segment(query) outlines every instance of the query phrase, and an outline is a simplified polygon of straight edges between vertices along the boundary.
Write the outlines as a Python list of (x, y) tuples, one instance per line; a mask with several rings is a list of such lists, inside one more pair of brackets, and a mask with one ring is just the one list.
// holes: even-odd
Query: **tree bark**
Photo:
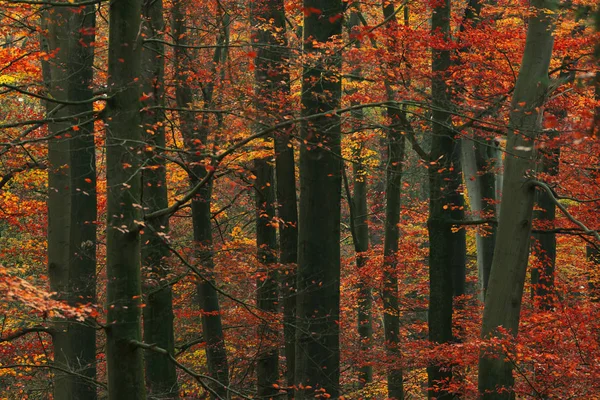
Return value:
[[(147, 42), (142, 52), (143, 66), (142, 92), (148, 97), (143, 106), (154, 107), (141, 114), (146, 146), (143, 153), (145, 160), (145, 167), (142, 174), (142, 196), (144, 211), (149, 213), (168, 207), (166, 168), (161, 148), (165, 147), (166, 143), (164, 123), (165, 119), (164, 111), (158, 107), (164, 107), (164, 45), (158, 42)], [(174, 345), (172, 290), (168, 282), (169, 267), (165, 262), (170, 253), (162, 237), (168, 233), (169, 217), (165, 216), (149, 221), (142, 237), (142, 262), (146, 279), (143, 285), (144, 297), (146, 306), (143, 311), (144, 323), (143, 342), (154, 344), (174, 355)], [(178, 389), (175, 365), (165, 355), (154, 352), (145, 352), (146, 380), (149, 394), (163, 398), (178, 398)], [(163, 17), (164, 10), (162, 0), (143, 0), (143, 13), (144, 21), (143, 30), (145, 38), (161, 39), (165, 28)]]
[(111, 2), (109, 13), (110, 24), (109, 33), (108, 84), (110, 97), (105, 111), (107, 180), (107, 296), (107, 342), (106, 346), (109, 400), (130, 399), (146, 399), (143, 359), (143, 350), (132, 344), (132, 341), (141, 341), (141, 319), (142, 313), (140, 247), (141, 201), (140, 144), (142, 140), (140, 90), (138, 80), (141, 76), (141, 38), (139, 34), (142, 8), (142, 0), (131, 0), (127, 2)]
[[(534, 15), (530, 18), (523, 58), (512, 101), (512, 110), (510, 115), (500, 216), (494, 257), (484, 311), (482, 333), (484, 339), (502, 335), (497, 328), (502, 327), (512, 336), (517, 336), (523, 291), (529, 253), (529, 241), (535, 193), (534, 187), (528, 183), (529, 177), (536, 172), (535, 144), (549, 84), (548, 70), (553, 48), (554, 15), (555, 2), (550, 0), (533, 0), (532, 4)], [(512, 365), (506, 354), (489, 354), (484, 351), (480, 356), (479, 369), (479, 392), (484, 399), (514, 399)]]
[[(490, 143), (482, 143), (469, 140), (463, 140), (462, 147), (464, 174), (472, 212), (475, 214), (475, 218), (496, 218), (496, 176), (495, 172), (497, 161), (501, 156), (497, 146)], [(477, 233), (476, 239), (480, 299), (484, 300), (488, 285), (496, 238), (496, 225), (492, 224), (485, 227), (485, 234)]]
[[(428, 227), (430, 252), (429, 259), (430, 294), (428, 314), (429, 340), (434, 343), (446, 343), (452, 340), (452, 322), (454, 286), (457, 254), (456, 234), (452, 233), (452, 226), (449, 221), (453, 216), (453, 208), (458, 206), (452, 203), (456, 201), (456, 188), (458, 169), (454, 164), (457, 159), (455, 149), (455, 141), (451, 118), (452, 107), (449, 87), (447, 83), (447, 71), (451, 64), (450, 54), (449, 50), (433, 48), (432, 53), (432, 122), (432, 144), (430, 158), (431, 162), (428, 169), (430, 197)], [(428, 374), (429, 398), (452, 399), (452, 394), (446, 391), (443, 386), (453, 376), (450, 367), (440, 365), (435, 362), (427, 368)], [(450, 1), (446, 0), (432, 10), (432, 33), (440, 35), (447, 43), (450, 39)]]
[[(340, 260), (341, 155), (341, 132), (339, 116), (333, 114), (302, 122), (301, 132), (302, 140), (300, 162), (299, 257), (298, 273), (296, 351), (295, 378), (298, 384), (311, 389), (302, 389), (297, 392), (298, 399), (312, 398), (326, 393), (333, 398), (339, 397), (340, 354), (339, 349)], [(341, 95), (341, 81), (335, 74), (341, 67), (341, 56), (326, 54), (324, 49), (315, 47), (313, 43), (326, 43), (342, 31), (342, 2), (338, 0), (304, 0), (304, 51), (319, 58), (311, 65), (304, 65), (302, 80), (302, 115), (305, 116), (339, 108)]]
[[(43, 75), (50, 94), (53, 99), (83, 103), (61, 107), (53, 116), (66, 116), (86, 113), (89, 115), (64, 122), (54, 122), (49, 125), (49, 132), (59, 135), (49, 141), (48, 196), (48, 263), (51, 292), (57, 292), (57, 298), (73, 305), (96, 302), (96, 177), (93, 114), (92, 102), (85, 102), (93, 97), (92, 92), (94, 49), (90, 44), (94, 41), (95, 11), (93, 6), (86, 6), (76, 12), (71, 8), (57, 6), (43, 13), (43, 24), (47, 31), (47, 38), (43, 41), (49, 54), (56, 51), (56, 55), (52, 60), (43, 62)], [(55, 365), (77, 373), (73, 374), (56, 372), (54, 376), (54, 398), (65, 399), (96, 399), (96, 387), (89, 382), (96, 376), (96, 332), (92, 326), (75, 320), (56, 320), (52, 334)], [(48, 113), (59, 107), (56, 103), (46, 102)]]
[[(277, 212), (280, 221), (278, 225), (279, 239), (279, 260), (285, 270), (280, 274), (284, 324), (283, 330), (285, 347), (286, 371), (286, 381), (290, 389), (294, 385), (295, 360), (296, 294), (296, 273), (298, 253), (298, 219), (296, 185), (296, 172), (294, 156), (294, 149), (290, 134), (291, 129), (274, 132), (276, 197), (278, 207)], [(268, 1), (264, 0), (264, 22), (269, 21), (272, 28), (269, 32), (261, 31), (260, 41), (274, 46), (272, 50), (268, 52), (267, 75), (265, 89), (270, 93), (277, 93), (277, 97), (273, 96), (268, 108), (269, 114), (277, 115), (281, 118), (292, 113), (286, 110), (293, 108), (289, 102), (290, 88), (290, 79), (288, 67), (289, 54), (286, 25), (284, 1), (280, 0)], [(288, 389), (288, 398), (294, 398), (294, 390)], [(257, 57), (261, 53), (257, 50)]]
[[(255, 61), (255, 107), (263, 124), (273, 124), (278, 122), (275, 116), (279, 107), (280, 88), (287, 85), (285, 81), (281, 81), (284, 65), (280, 51), (281, 39), (277, 29), (285, 26), (284, 6), (283, 1), (258, 1), (252, 4), (252, 22), (256, 56)], [(277, 230), (275, 226), (275, 186), (274, 167), (269, 157), (254, 159), (256, 215), (256, 235), (257, 255), (261, 276), (257, 281), (257, 307), (266, 313), (273, 315), (278, 311), (278, 274), (274, 267), (277, 260)], [(271, 398), (279, 392), (277, 385), (279, 374), (278, 361), (279, 355), (277, 339), (277, 330), (266, 321), (259, 328), (258, 339), (260, 346), (257, 363), (257, 396), (261, 398)], [(284, 90), (283, 95), (290, 93)]]
[[(371, 349), (373, 332), (372, 319), (372, 293), (369, 285), (362, 277), (368, 260), (366, 253), (369, 249), (369, 233), (367, 195), (367, 171), (364, 161), (363, 150), (365, 144), (361, 142), (353, 153), (354, 161), (352, 165), (353, 173), (353, 185), (354, 191), (352, 199), (348, 199), (351, 207), (351, 226), (356, 257), (356, 264), (359, 281), (357, 285), (358, 293), (358, 311), (357, 318), (358, 326), (359, 346), (361, 354), (360, 359), (364, 360), (363, 356)], [(352, 38), (356, 35), (355, 30), (359, 28), (361, 23), (359, 17), (360, 5), (357, 1), (350, 5), (351, 11), (347, 24), (348, 34), (356, 48), (360, 48), (360, 41)], [(359, 365), (358, 378), (359, 388), (365, 388), (373, 379), (373, 368), (370, 364)], [(359, 109), (352, 112), (353, 123), (356, 129), (355, 133), (360, 133), (361, 126), (364, 118), (363, 110)], [(360, 77), (362, 73), (360, 66), (356, 64), (351, 73), (356, 77)], [(352, 100), (352, 105), (359, 104)], [(351, 95), (354, 92), (348, 91)]]
[[(211, 394), (211, 398), (227, 398), (229, 379), (227, 356), (221, 318), (218, 293), (215, 287), (211, 214), (210, 208), (212, 191), (212, 182), (207, 182), (191, 201), (194, 247), (194, 260), (200, 264), (203, 275), (197, 286), (199, 304), (202, 311), (202, 329), (206, 344), (207, 364), (210, 376), (217, 381), (210, 386), (216, 394)], [(179, 111), (180, 128), (187, 148), (191, 155), (208, 148), (209, 119), (207, 113), (203, 114), (201, 122), (197, 122), (195, 114), (191, 110), (194, 100), (193, 91), (189, 84), (185, 84), (190, 68), (189, 62), (190, 56), (186, 50), (188, 44), (185, 23), (186, 10), (183, 1), (177, 0), (173, 6), (173, 30), (177, 45), (175, 49), (175, 68), (178, 85), (176, 91), (176, 101), (179, 109), (190, 109), (190, 111)], [(206, 176), (207, 171), (202, 158), (190, 155), (187, 160), (191, 163), (190, 186), (194, 187)], [(211, 108), (214, 84), (208, 83), (203, 92), (205, 109)], [(215, 64), (221, 61), (225, 39), (220, 35), (213, 60)]]
[[(542, 310), (552, 310), (554, 303), (554, 277), (557, 251), (556, 246), (556, 233), (550, 232), (543, 233), (534, 233), (535, 244), (532, 249), (537, 256), (540, 268), (533, 268), (531, 272), (532, 297), (539, 305)], [(555, 224), (556, 208), (554, 201), (546, 191), (537, 191), (535, 196), (537, 205), (537, 209), (534, 212), (533, 216), (540, 224), (542, 229), (553, 229)], [(541, 151), (541, 162), (542, 172), (552, 177), (557, 177), (559, 169), (560, 148), (552, 148), (547, 151)]]
[[(402, 368), (395, 364), (400, 362), (399, 335), (400, 322), (399, 318), (398, 263), (398, 256), (400, 233), (401, 199), (401, 187), (405, 149), (405, 134), (403, 130), (408, 123), (405, 113), (396, 107), (388, 107), (386, 111), (390, 121), (387, 131), (387, 149), (385, 195), (384, 257), (383, 276), (384, 335), (387, 353), (394, 361), (387, 371), (387, 386), (389, 399), (404, 399), (403, 375)], [(393, 33), (398, 33), (398, 23), (395, 16), (395, 8), (393, 2), (382, 2), (384, 18), (388, 21), (389, 26)], [(396, 101), (396, 95), (388, 79), (384, 83), (388, 101)], [(389, 51), (395, 51), (393, 44)]]

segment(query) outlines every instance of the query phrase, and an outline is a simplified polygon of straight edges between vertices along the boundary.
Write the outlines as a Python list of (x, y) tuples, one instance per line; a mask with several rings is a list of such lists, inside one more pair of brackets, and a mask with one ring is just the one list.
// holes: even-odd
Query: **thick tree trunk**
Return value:
[[(154, 108), (141, 114), (146, 146), (144, 150), (145, 166), (142, 176), (142, 196), (144, 211), (149, 213), (168, 207), (166, 172), (165, 162), (161, 157), (162, 150), (165, 146), (164, 111), (157, 107), (164, 107), (164, 45), (157, 42), (147, 42), (142, 52), (143, 66), (142, 92), (148, 97), (143, 106)], [(174, 344), (172, 294), (171, 286), (167, 283), (169, 269), (165, 262), (170, 252), (161, 236), (168, 232), (169, 219), (167, 215), (149, 222), (142, 237), (142, 264), (146, 273), (143, 287), (145, 306), (143, 313), (144, 321), (144, 342), (154, 344), (174, 355)], [(165, 355), (154, 352), (145, 352), (146, 381), (150, 394), (163, 398), (176, 398), (178, 394), (177, 377), (174, 363)], [(161, 39), (164, 31), (163, 8), (162, 0), (144, 0), (143, 6), (144, 28), (144, 38)]]
[[(207, 366), (210, 374), (216, 381), (211, 387), (216, 394), (210, 397), (227, 398), (229, 379), (227, 356), (220, 312), (219, 297), (215, 286), (213, 252), (213, 243), (210, 204), (212, 192), (212, 182), (207, 182), (191, 201), (194, 247), (194, 258), (200, 265), (203, 276), (198, 283), (197, 290), (200, 307), (202, 311), (202, 330), (206, 343)], [(178, 45), (175, 49), (175, 71), (178, 82), (186, 82), (189, 71), (189, 55), (185, 49), (188, 44), (185, 23), (185, 5), (178, 0), (173, 4), (173, 31)], [(204, 114), (201, 122), (196, 121), (195, 113), (191, 111), (179, 111), (179, 119), (181, 132), (190, 154), (204, 151), (208, 146), (208, 114)], [(191, 109), (194, 101), (192, 88), (188, 84), (181, 83), (176, 90), (176, 101), (179, 109)], [(193, 188), (206, 176), (207, 171), (200, 157), (190, 156), (189, 161), (195, 164), (191, 169), (190, 183)], [(204, 92), (205, 109), (212, 107), (212, 85), (207, 85)], [(214, 59), (218, 63), (221, 59), (222, 47), (217, 47)], [(224, 44), (222, 38), (218, 44)]]
[[(339, 397), (340, 354), (339, 348), (340, 262), (341, 151), (340, 117), (334, 114), (303, 122), (301, 132), (303, 142), (301, 146), (300, 167), (299, 255), (297, 305), (297, 338), (295, 376), (297, 384), (312, 388), (297, 391), (297, 399), (314, 398), (316, 394), (326, 393), (333, 398)], [(305, 0), (304, 35), (304, 50), (309, 54), (321, 57), (314, 65), (304, 65), (302, 80), (302, 115), (306, 116), (339, 108), (342, 81), (333, 74), (342, 66), (340, 56), (327, 54), (323, 49), (315, 47), (313, 43), (326, 43), (335, 35), (340, 35), (342, 30), (342, 0)]]
[(106, 347), (109, 396), (110, 400), (128, 399), (133, 400), (146, 398), (143, 359), (143, 350), (132, 345), (131, 341), (140, 341), (142, 308), (141, 293), (140, 227), (142, 217), (140, 210), (141, 199), (140, 144), (142, 140), (140, 90), (138, 80), (141, 76), (141, 37), (139, 33), (141, 21), (141, 0), (131, 0), (127, 2), (113, 2), (110, 6), (109, 52), (108, 67), (110, 98), (105, 112), (107, 181), (107, 280), (107, 342)]
[[(94, 50), (90, 44), (94, 41), (95, 11), (93, 6), (87, 6), (77, 12), (68, 7), (54, 7), (44, 14), (44, 24), (47, 29), (47, 52), (56, 52), (56, 56), (50, 61), (44, 62), (43, 73), (50, 95), (56, 99), (83, 103), (63, 107), (54, 116), (64, 116), (88, 113), (88, 115), (66, 122), (49, 124), (49, 131), (62, 137), (49, 140), (48, 247), (48, 260), (51, 291), (56, 292), (57, 298), (73, 305), (96, 302), (96, 183), (95, 150), (93, 131), (92, 103), (86, 101), (93, 97), (92, 90)], [(89, 384), (89, 379), (96, 379), (96, 333), (94, 328), (78, 321), (60, 320), (54, 325), (53, 336), (54, 361), (58, 366), (77, 373), (72, 374), (56, 372), (54, 382), (54, 397), (58, 399), (96, 399), (96, 386)], [(50, 101), (47, 105), (48, 113), (58, 106)]]
[[(503, 327), (512, 336), (517, 336), (523, 291), (529, 253), (529, 241), (535, 193), (534, 187), (527, 181), (535, 171), (535, 140), (540, 129), (541, 109), (547, 96), (549, 82), (548, 69), (553, 47), (554, 15), (555, 2), (548, 0), (533, 0), (532, 4), (534, 15), (530, 18), (523, 58), (513, 97), (510, 117), (501, 209), (494, 257), (484, 311), (482, 333), (483, 339), (501, 335), (498, 331), (498, 327)], [(483, 351), (479, 364), (479, 390), (484, 399), (514, 399), (512, 365), (505, 354), (488, 354)]]
[[(429, 340), (434, 343), (446, 343), (452, 341), (452, 319), (455, 272), (456, 235), (452, 231), (451, 219), (453, 215), (458, 168), (454, 167), (455, 155), (455, 141), (451, 118), (452, 107), (449, 88), (446, 82), (448, 69), (451, 63), (449, 50), (432, 49), (432, 106), (432, 145), (430, 158), (432, 162), (428, 169), (429, 173), (430, 201), (428, 226), (430, 251), (429, 260), (430, 294), (428, 314)], [(452, 377), (451, 369), (447, 366), (442, 366), (435, 363), (427, 368), (428, 374), (429, 398), (450, 399), (453, 395), (441, 388), (446, 380)], [(446, 0), (433, 9), (432, 22), (432, 32), (437, 35), (441, 35), (445, 41), (450, 41), (450, 1)]]

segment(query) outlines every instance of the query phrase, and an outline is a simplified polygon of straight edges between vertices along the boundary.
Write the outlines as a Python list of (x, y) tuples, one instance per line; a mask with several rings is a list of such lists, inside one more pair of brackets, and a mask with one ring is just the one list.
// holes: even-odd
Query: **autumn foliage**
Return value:
[[(329, 78), (343, 85), (340, 109), (326, 111), (325, 117), (339, 117), (342, 135), (342, 158), (347, 189), (342, 182), (340, 310), (340, 399), (387, 399), (387, 371), (393, 366), (403, 371), (404, 398), (426, 398), (450, 393), (470, 400), (478, 397), (478, 358), (486, 350), (502, 354), (513, 366), (516, 398), (595, 399), (600, 391), (600, 281), (599, 256), (600, 148), (600, 73), (596, 49), (599, 38), (592, 19), (597, 3), (587, 0), (562, 2), (556, 13), (555, 42), (549, 74), (553, 89), (543, 105), (540, 138), (534, 145), (541, 163), (554, 152), (560, 151), (557, 173), (539, 169), (535, 177), (549, 186), (558, 204), (553, 222), (534, 218), (529, 266), (518, 335), (481, 339), (483, 303), (481, 278), (478, 273), (476, 235), (489, 236), (499, 217), (474, 210), (466, 181), (480, 179), (463, 172), (458, 190), (466, 204), (446, 204), (444, 209), (464, 211), (464, 220), (453, 221), (452, 232), (466, 232), (466, 291), (453, 299), (453, 341), (435, 344), (428, 339), (429, 265), (428, 219), (429, 169), (444, 174), (438, 160), (424, 159), (418, 149), (429, 153), (432, 139), (431, 49), (450, 52), (451, 65), (445, 76), (452, 104), (448, 106), (456, 142), (504, 148), (512, 97), (523, 54), (527, 25), (534, 12), (528, 1), (504, 0), (484, 3), (478, 16), (469, 19), (465, 2), (451, 1), (450, 40), (430, 29), (431, 12), (441, 0), (394, 2), (393, 24), (382, 14), (382, 2), (359, 2), (360, 24), (324, 43), (301, 36), (305, 18), (322, 18), (323, 10), (295, 0), (285, 1), (285, 29), (275, 26), (274, 19), (257, 21), (251, 17), (267, 1), (184, 1), (185, 37), (175, 37), (172, 21), (173, 1), (164, 1), (164, 29), (151, 35), (140, 29), (140, 44), (163, 43), (164, 102), (156, 106), (154, 92), (140, 91), (139, 110), (147, 116), (161, 108), (164, 118), (144, 128), (145, 139), (164, 130), (166, 144), (140, 142), (131, 152), (163, 160), (166, 171), (169, 229), (158, 233), (166, 249), (163, 272), (142, 264), (142, 309), (149, 293), (170, 285), (174, 317), (174, 348), (179, 398), (215, 398), (207, 388), (209, 370), (197, 286), (207, 280), (194, 230), (190, 191), (195, 171), (202, 170), (212, 182), (210, 210), (214, 270), (210, 271), (219, 299), (232, 398), (255, 398), (257, 360), (264, 348), (279, 348), (278, 395), (312, 389), (286, 382), (283, 302), (287, 294), (285, 280), (297, 267), (279, 260), (262, 264), (256, 245), (256, 217), (268, 212), (255, 205), (257, 158), (275, 166), (275, 135), (286, 135), (299, 165), (299, 147), (313, 145), (312, 138), (301, 138), (301, 125), (311, 119), (301, 113), (303, 65), (325, 65), (329, 58), (341, 56), (341, 67), (328, 65)], [(68, 128), (57, 134), (48, 125), (56, 121), (45, 105), (52, 101), (41, 66), (57, 58), (43, 46), (50, 32), (40, 21), (55, 10), (55, 1), (0, 1), (0, 399), (52, 399), (52, 379), (57, 372), (52, 351), (52, 328), (61, 320), (87, 324), (97, 330), (95, 387), (101, 399), (108, 395), (105, 346), (108, 328), (106, 294), (107, 171), (105, 131), (106, 107), (115, 88), (108, 87), (109, 1), (92, 1), (96, 24), (92, 44), (94, 52), (93, 119), (96, 162), (97, 220), (85, 222), (97, 226), (97, 300), (92, 304), (86, 301), (67, 304), (50, 291), (47, 261), (48, 191), (48, 142), (78, 135), (81, 126), (67, 117)], [(397, 123), (386, 108), (392, 100), (406, 118), (401, 134), (407, 139), (401, 187), (400, 239), (394, 272), (398, 278), (398, 309), (384, 308), (385, 177), (387, 169), (389, 126)], [(266, 72), (275, 79), (289, 79), (289, 90), (274, 91), (263, 98), (256, 88), (256, 29), (285, 37), (284, 67)], [(357, 179), (367, 183), (369, 245), (365, 252), (355, 253), (351, 201)], [(549, 261), (535, 234), (557, 232), (554, 280), (541, 299), (530, 279), (532, 270), (543, 271)], [(278, 312), (267, 312), (257, 303), (257, 290), (273, 276), (279, 281)], [(365, 339), (357, 331), (357, 316), (365, 285), (371, 297), (372, 337)], [(386, 352), (383, 313), (397, 314), (400, 322), (398, 353)], [(427, 366), (452, 370), (452, 379), (427, 388)], [(207, 136), (185, 137), (181, 111), (188, 111)], [(134, 204), (140, 211), (136, 234), (152, 232), (146, 204)], [(177, 44), (184, 40), (189, 64), (175, 65)], [(280, 231), (297, 227), (275, 214), (268, 223)], [(331, 24), (349, 19), (351, 2), (343, 2), (345, 12), (326, 17)], [(193, 92), (192, 103), (178, 104), (178, 89), (184, 86)], [(373, 370), (371, 382), (358, 382), (358, 370), (367, 365)], [(69, 1), (69, 13), (83, 13), (87, 2)], [(161, 169), (161, 165), (141, 162), (140, 171)], [(352, 165), (365, 166), (357, 178), (352, 175)], [(499, 176), (503, 171), (490, 164), (484, 168)], [(121, 168), (136, 174), (135, 166), (123, 164)], [(307, 39), (318, 51), (306, 51)], [(367, 260), (357, 268), (357, 257)]]

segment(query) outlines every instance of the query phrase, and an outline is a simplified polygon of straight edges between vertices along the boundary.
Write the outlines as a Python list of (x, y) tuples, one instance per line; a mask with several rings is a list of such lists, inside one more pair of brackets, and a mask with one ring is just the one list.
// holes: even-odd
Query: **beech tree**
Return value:
[(599, 78), (597, 57), (589, 51), (596, 40), (589, 4), (548, 2), (382, 2), (223, 0), (202, 2), (138, 0), (132, 2), (0, 0), (0, 383), (9, 398), (346, 398), (593, 398), (600, 390), (598, 366), (598, 230)]
[(141, 45), (139, 31), (142, 9), (140, 0), (136, 0), (126, 3), (113, 3), (110, 7), (110, 15), (108, 74), (109, 100), (105, 111), (107, 172), (107, 278), (107, 360), (109, 399), (146, 399), (143, 359), (143, 350), (135, 345), (133, 341), (140, 341), (142, 334), (140, 231), (142, 222), (141, 205), (141, 175), (140, 171), (142, 130), (140, 110)]
[[(56, 292), (56, 298), (73, 305), (96, 302), (96, 172), (92, 99), (92, 87), (94, 52), (90, 45), (94, 41), (95, 13), (92, 6), (85, 6), (77, 13), (71, 7), (58, 6), (47, 9), (43, 15), (43, 41), (48, 52), (57, 52), (54, 59), (43, 63), (44, 80), (52, 100), (46, 100), (47, 116), (64, 118), (63, 122), (50, 123), (49, 129), (55, 137), (48, 142), (48, 270), (51, 291)], [(63, 399), (96, 398), (96, 388), (83, 378), (96, 379), (96, 332), (92, 322), (58, 319), (52, 329), (52, 341), (56, 364), (67, 370), (74, 369), (78, 374), (56, 373), (54, 381), (54, 397)]]
[[(554, 42), (553, 33), (555, 25), (555, 1), (532, 1), (534, 13), (529, 21), (525, 50), (511, 105), (512, 109), (510, 117), (501, 206), (497, 237), (483, 318), (482, 338), (507, 335), (517, 336), (524, 284), (527, 266), (535, 191), (536, 152), (535, 147), (540, 128), (541, 111), (549, 93), (550, 83), (548, 72)], [(479, 362), (479, 389), (484, 399), (514, 398), (511, 354), (490, 354), (484, 351)]]
[[(340, 259), (340, 219), (342, 166), (339, 156), (341, 152), (340, 117), (333, 114), (302, 122), (301, 129), (302, 142), (300, 149), (300, 185), (298, 253), (296, 354), (295, 379), (299, 388), (296, 395), (297, 399), (312, 398), (325, 393), (333, 398), (339, 397), (340, 356), (339, 351)], [(317, 1), (304, 0), (305, 14), (303, 31), (304, 49), (311, 57), (303, 67), (302, 80), (302, 116), (332, 111), (339, 107), (341, 94), (341, 81), (339, 77), (340, 56), (327, 54), (324, 46), (342, 31), (342, 2), (338, 0)]]
[[(165, 27), (163, 16), (164, 8), (161, 0), (144, 0), (143, 5), (143, 26), (144, 38), (157, 41), (145, 43), (142, 52), (142, 96), (147, 97), (144, 105), (148, 108), (142, 115), (142, 122), (146, 146), (143, 150), (144, 168), (142, 175), (142, 204), (146, 213), (154, 212), (168, 207), (166, 164), (163, 157), (166, 144), (164, 107), (165, 103), (164, 60), (165, 46), (159, 42), (162, 38)], [(141, 255), (144, 281), (143, 283), (145, 307), (143, 311), (143, 342), (154, 344), (174, 355), (175, 345), (173, 319), (172, 291), (168, 282), (170, 269), (166, 262), (170, 252), (164, 241), (164, 237), (168, 232), (169, 216), (165, 215), (146, 222), (147, 226), (141, 239), (142, 243)], [(177, 397), (178, 393), (177, 377), (174, 363), (166, 355), (146, 351), (145, 358), (146, 379), (150, 393), (165, 397)]]

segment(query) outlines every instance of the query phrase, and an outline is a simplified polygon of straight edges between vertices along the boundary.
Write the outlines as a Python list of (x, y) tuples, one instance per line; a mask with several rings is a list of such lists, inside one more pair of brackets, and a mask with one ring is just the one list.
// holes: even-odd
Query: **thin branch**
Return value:
[(159, 347), (154, 344), (150, 344), (131, 339), (130, 344), (145, 350), (154, 352), (165, 356), (174, 364), (179, 368), (192, 377), (206, 390), (218, 399), (222, 399), (215, 390), (211, 388), (205, 381), (206, 380), (219, 385), (226, 389), (229, 392), (241, 398), (251, 400), (251, 398), (227, 386), (215, 379), (207, 375), (197, 373), (179, 362), (170, 352), (163, 348)]

